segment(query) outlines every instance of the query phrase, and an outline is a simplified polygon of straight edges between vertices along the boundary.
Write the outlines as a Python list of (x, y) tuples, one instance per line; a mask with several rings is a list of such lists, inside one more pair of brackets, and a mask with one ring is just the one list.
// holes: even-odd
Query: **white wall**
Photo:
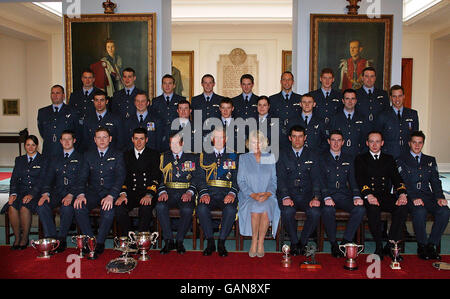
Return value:
[[(293, 0), (293, 16), (294, 20), (298, 18), (293, 27), (293, 71), (297, 76), (296, 84), (294, 88), (298, 93), (304, 93), (309, 91), (309, 59), (310, 45), (309, 41), (310, 37), (310, 14), (347, 14), (347, 9), (348, 1), (344, 0)], [(401, 83), (401, 69), (402, 47), (402, 11), (403, 7), (402, 0), (380, 0), (381, 14), (394, 14), (393, 29), (393, 41), (392, 62), (391, 85)], [(364, 14), (367, 10), (375, 1), (362, 0), (359, 4), (360, 8), (358, 13)]]

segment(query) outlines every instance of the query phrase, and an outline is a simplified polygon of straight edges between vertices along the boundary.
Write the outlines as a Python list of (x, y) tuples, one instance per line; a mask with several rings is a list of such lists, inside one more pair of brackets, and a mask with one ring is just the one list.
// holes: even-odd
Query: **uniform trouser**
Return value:
[(89, 212), (94, 208), (100, 206), (100, 218), (97, 238), (96, 239), (98, 244), (104, 244), (107, 235), (110, 230), (113, 223), (115, 212), (115, 208), (114, 204), (110, 210), (106, 211), (101, 208), (101, 200), (104, 198), (97, 194), (88, 192), (86, 196), (87, 201), (87, 205), (83, 204), (81, 209), (74, 209), (75, 213), (75, 217), (78, 224), (80, 228), (82, 233), (89, 236), (94, 236), (89, 217)]
[(223, 198), (221, 195), (217, 196), (218, 195), (211, 196), (210, 204), (199, 203), (196, 209), (197, 214), (199, 218), (200, 224), (204, 232), (206, 240), (207, 239), (213, 238), (213, 224), (211, 216), (211, 210), (222, 210), (222, 214), (221, 227), (219, 235), (219, 240), (225, 240), (230, 233), (234, 222), (236, 218), (237, 208), (237, 199), (236, 197), (233, 203), (225, 204), (223, 200), (226, 195), (227, 194), (223, 194)]
[[(127, 236), (128, 232), (132, 230), (131, 223), (131, 219), (129, 215), (130, 208), (123, 204), (115, 207), (115, 213), (120, 230), (121, 236)], [(150, 231), (151, 229), (152, 213), (154, 206), (153, 204), (148, 206), (140, 205), (138, 207), (138, 218), (139, 220), (138, 225), (138, 231), (143, 232)]]
[[(52, 198), (50, 203), (46, 202), (41, 206), (37, 206), (37, 212), (41, 221), (45, 238), (56, 238), (60, 239), (65, 240), (74, 217), (73, 201), (70, 205), (66, 206), (59, 202), (52, 202)], [(60, 206), (60, 228), (58, 234), (57, 233), (53, 215), (53, 208), (57, 207)], [(62, 197), (56, 197), (56, 201)]]
[(295, 219), (296, 210), (300, 210), (306, 213), (306, 220), (303, 227), (300, 238), (300, 246), (306, 245), (308, 243), (310, 235), (312, 234), (317, 227), (319, 223), (321, 214), (321, 207), (310, 207), (309, 204), (312, 199), (312, 195), (308, 196), (302, 197), (291, 197), (294, 203), (294, 206), (283, 206), (281, 202), (280, 207), (281, 217), (284, 226), (288, 233), (292, 245), (296, 244), (298, 243), (297, 228), (297, 222)]
[(192, 223), (192, 216), (195, 205), (195, 196), (193, 195), (190, 202), (183, 202), (180, 197), (185, 193), (185, 189), (181, 189), (181, 191), (176, 191), (168, 190), (168, 201), (157, 201), (156, 206), (157, 216), (160, 223), (162, 229), (163, 239), (167, 241), (173, 239), (173, 232), (171, 227), (169, 213), (169, 209), (174, 208), (178, 208), (180, 211), (180, 218), (178, 224), (177, 230), (176, 241), (182, 242), (187, 232), (190, 228)]
[(351, 241), (354, 239), (357, 230), (365, 214), (365, 210), (364, 206), (355, 206), (352, 197), (341, 193), (338, 193), (331, 196), (336, 206), (327, 206), (323, 203), (322, 213), (322, 217), (324, 224), (330, 243), (334, 243), (336, 240), (336, 216), (335, 218), (336, 209), (341, 209), (349, 213), (350, 213), (350, 218), (347, 224), (346, 229), (343, 236), (344, 240)]
[[(425, 206), (414, 206), (413, 199), (408, 199), (408, 206), (412, 216), (413, 227), (414, 229), (417, 241), (420, 244), (426, 245), (427, 243), (431, 243), (437, 246), (440, 244), (441, 237), (445, 230), (448, 224), (450, 214), (450, 210), (447, 205), (442, 207), (437, 204), (437, 200), (428, 198), (421, 198)], [(431, 232), (429, 237), (427, 241), (426, 227), (427, 213), (431, 213), (435, 219), (431, 231)]]
[(368, 219), (369, 227), (371, 233), (375, 241), (377, 246), (382, 245), (382, 232), (381, 213), (382, 211), (392, 213), (392, 222), (389, 231), (388, 235), (388, 239), (391, 240), (398, 241), (402, 239), (402, 229), (407, 217), (408, 213), (408, 209), (406, 205), (400, 206), (395, 205), (397, 198), (392, 195), (380, 195), (375, 194), (374, 196), (377, 198), (380, 205), (378, 206), (369, 204), (367, 200), (365, 200), (365, 206)]

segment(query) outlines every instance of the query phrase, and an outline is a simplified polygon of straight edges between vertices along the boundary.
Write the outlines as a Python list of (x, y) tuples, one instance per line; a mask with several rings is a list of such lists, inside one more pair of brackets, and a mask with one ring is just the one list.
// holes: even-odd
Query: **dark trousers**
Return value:
[[(120, 230), (120, 236), (127, 236), (128, 232), (132, 230), (131, 219), (129, 215), (130, 209), (125, 205), (116, 206), (115, 213)], [(152, 212), (155, 205), (151, 205), (145, 206), (142, 205), (138, 207), (138, 231), (141, 232), (151, 231), (152, 216)]]
[(300, 210), (306, 213), (306, 220), (303, 227), (300, 238), (300, 246), (306, 245), (308, 243), (310, 235), (312, 234), (317, 227), (319, 223), (321, 214), (321, 207), (315, 207), (311, 208), (309, 204), (312, 198), (312, 194), (311, 196), (299, 197), (291, 197), (294, 203), (294, 206), (283, 206), (281, 201), (280, 207), (281, 217), (284, 226), (289, 236), (292, 245), (296, 244), (298, 243), (297, 228), (297, 222), (295, 219), (296, 210)]
[(346, 229), (344, 233), (344, 239), (348, 241), (352, 241), (359, 226), (365, 214), (365, 210), (364, 206), (356, 206), (354, 205), (352, 196), (350, 196), (340, 193), (331, 196), (336, 206), (327, 206), (323, 203), (322, 213), (322, 217), (327, 234), (330, 242), (333, 243), (336, 241), (336, 216), (335, 218), (336, 209), (341, 209), (349, 213), (350, 213), (350, 218), (347, 224)]
[[(37, 206), (37, 212), (43, 228), (45, 238), (57, 238), (64, 241), (67, 235), (71, 225), (74, 217), (74, 213), (73, 202), (68, 206), (64, 206), (60, 201), (61, 197), (56, 197), (56, 200), (51, 199), (50, 203), (46, 202), (41, 206)], [(58, 234), (57, 234), (55, 222), (54, 223), (53, 209), (59, 206), (60, 208), (60, 228)]]
[[(86, 195), (87, 205), (83, 204), (81, 209), (74, 209), (75, 213), (75, 217), (78, 224), (80, 228), (82, 233), (89, 236), (94, 236), (89, 217), (90, 210), (99, 206), (101, 207), (101, 201), (104, 197), (101, 197), (97, 194), (88, 192)], [(110, 230), (113, 223), (115, 212), (115, 207), (113, 203), (113, 207), (108, 211), (101, 209), (99, 225), (97, 238), (96, 239), (98, 244), (104, 244), (106, 238)]]
[(381, 212), (388, 212), (392, 214), (392, 222), (389, 231), (388, 235), (388, 239), (391, 240), (398, 241), (402, 239), (402, 229), (405, 222), (408, 214), (408, 210), (407, 205), (401, 206), (395, 205), (397, 198), (392, 195), (381, 195), (373, 195), (377, 198), (380, 205), (378, 206), (369, 204), (367, 200), (365, 200), (365, 206), (368, 219), (369, 228), (372, 235), (375, 241), (377, 246), (382, 246), (382, 233)]
[(237, 197), (234, 202), (235, 203), (225, 204), (223, 200), (226, 194), (223, 197), (219, 196), (211, 197), (211, 200), (209, 204), (199, 203), (196, 209), (197, 214), (199, 218), (200, 224), (204, 232), (206, 240), (207, 239), (213, 238), (213, 224), (211, 216), (211, 210), (222, 210), (222, 214), (221, 227), (219, 235), (219, 240), (225, 240), (230, 233), (234, 222), (236, 218), (237, 209), (236, 205), (237, 201)]
[(168, 201), (157, 201), (156, 206), (157, 216), (160, 223), (162, 229), (163, 239), (167, 241), (173, 239), (173, 232), (171, 226), (169, 214), (169, 209), (176, 208), (180, 209), (180, 218), (178, 224), (177, 230), (176, 241), (183, 241), (186, 234), (189, 229), (190, 229), (192, 221), (192, 216), (195, 205), (195, 195), (193, 195), (191, 201), (187, 202), (182, 202), (181, 197), (185, 191), (176, 191), (168, 190)]
[[(450, 213), (450, 209), (446, 206), (440, 207), (435, 199), (427, 198), (422, 198), (423, 203), (424, 201), (424, 206), (414, 206), (412, 199), (408, 199), (408, 207), (411, 213), (412, 217), (413, 227), (415, 232), (416, 238), (418, 243), (426, 245), (427, 243), (431, 243), (437, 246), (440, 242), (442, 236), (448, 224)], [(435, 218), (429, 238), (427, 240), (426, 227), (427, 213), (431, 213)]]

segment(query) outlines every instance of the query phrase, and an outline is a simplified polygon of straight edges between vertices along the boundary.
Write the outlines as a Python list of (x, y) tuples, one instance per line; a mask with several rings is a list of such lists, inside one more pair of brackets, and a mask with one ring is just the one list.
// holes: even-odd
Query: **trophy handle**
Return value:
[(153, 245), (155, 244), (158, 237), (159, 237), (159, 233), (157, 232), (153, 232), (150, 237), (151, 239), (151, 244)]
[(360, 249), (357, 254), (359, 255), (364, 249), (364, 245), (358, 245), (358, 250), (360, 247)]
[(119, 247), (118, 241), (118, 237), (115, 237), (113, 240), (114, 245), (115, 247)]
[(58, 240), (56, 240), (56, 244), (57, 244), (55, 248), (54, 246), (52, 250), (56, 250), (59, 246), (60, 245), (60, 241)]
[[(346, 255), (345, 248), (346, 248), (345, 245), (339, 245), (339, 250), (345, 255)], [(344, 248), (344, 252), (342, 249), (340, 248)]]
[(34, 248), (36, 249), (35, 242), (34, 240), (31, 240), (30, 245)]
[(128, 236), (132, 242), (136, 242), (136, 235), (134, 231), (130, 231), (128, 235)]

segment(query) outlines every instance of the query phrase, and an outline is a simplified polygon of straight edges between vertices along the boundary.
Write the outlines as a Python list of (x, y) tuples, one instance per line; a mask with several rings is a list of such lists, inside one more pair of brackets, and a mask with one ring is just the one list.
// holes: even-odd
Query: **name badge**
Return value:
[(114, 161), (116, 159), (113, 157), (109, 158), (108, 157), (107, 161)]

